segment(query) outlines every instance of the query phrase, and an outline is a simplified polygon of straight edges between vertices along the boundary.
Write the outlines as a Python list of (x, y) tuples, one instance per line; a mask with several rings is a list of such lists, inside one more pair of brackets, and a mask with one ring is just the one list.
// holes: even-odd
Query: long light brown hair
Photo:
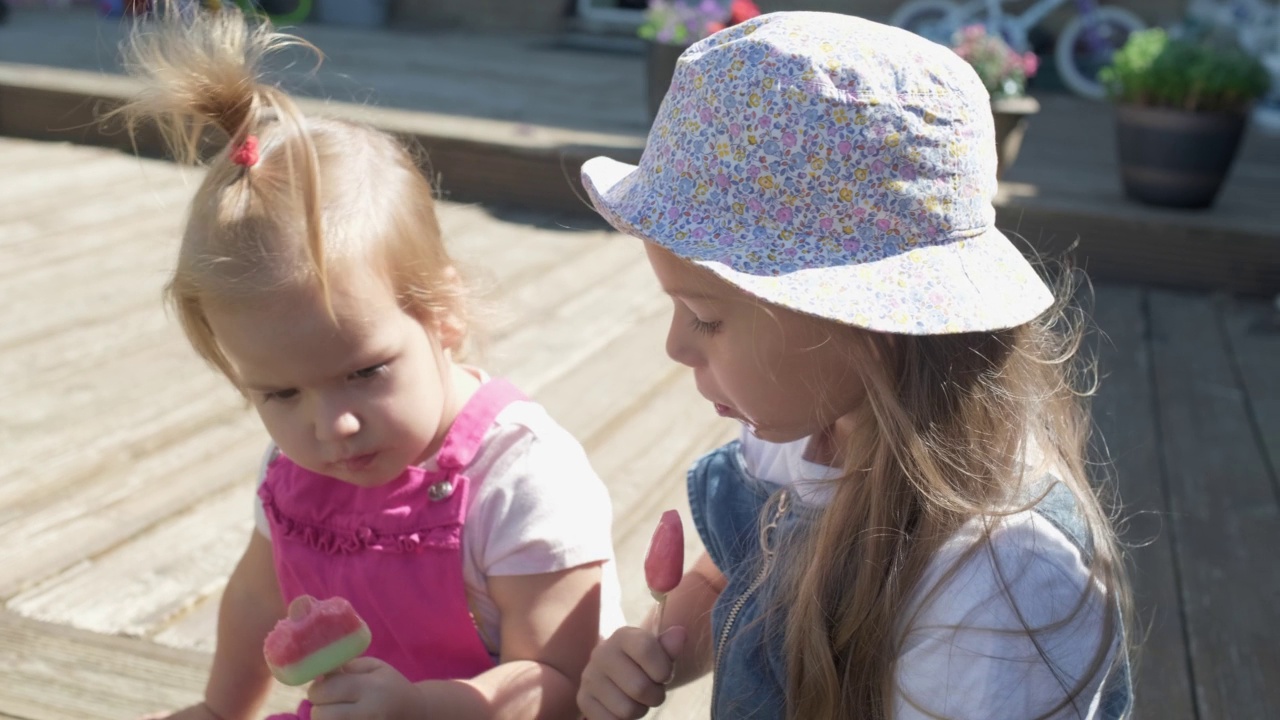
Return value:
[[(264, 58), (291, 45), (316, 50), (301, 38), (277, 32), (263, 19), (250, 20), (228, 3), (216, 12), (179, 12), (168, 2), (160, 2), (154, 19), (136, 24), (124, 48), (124, 66), (144, 87), (137, 97), (112, 114), (123, 114), (134, 138), (143, 126), (156, 125), (176, 159), (189, 163), (208, 156), (207, 170), (191, 203), (175, 269), (164, 291), (192, 345), (203, 358), (239, 386), (234, 370), (215, 340), (204, 312), (209, 300), (253, 300), (270, 291), (302, 282), (316, 285), (327, 301), (332, 274), (365, 265), (383, 270), (403, 307), (417, 318), (451, 323), (458, 336), (465, 325), (464, 291), (441, 239), (432, 188), (405, 147), (384, 132), (346, 121), (305, 116), (287, 93), (262, 79)], [(232, 151), (251, 136), (258, 143), (259, 161), (248, 167), (232, 162)]]
[[(1028, 485), (1049, 467), (1074, 496), (1091, 548), (1089, 581), (1077, 605), (1047, 627), (1022, 626), (1063, 690), (1060, 701), (1042, 717), (1072, 706), (1083, 717), (1091, 699), (1081, 694), (1103, 674), (1122, 620), (1130, 628), (1131, 600), (1121, 548), (1087, 466), (1090, 423), (1085, 398), (1093, 391), (1092, 364), (1078, 353), (1084, 333), (1084, 314), (1065, 300), (1070, 294), (1070, 274), (1065, 272), (1060, 303), (1036, 321), (1009, 330), (934, 336), (889, 335), (839, 327), (832, 332), (853, 334), (851, 345), (867, 389), (857, 433), (839, 455), (846, 459), (830, 502), (806, 534), (793, 539), (786, 552), (811, 561), (786, 565), (771, 617), (781, 618), (788, 666), (788, 716), (797, 720), (849, 718), (876, 720), (892, 718), (896, 667), (912, 617), (907, 609), (935, 599), (920, 586), (935, 553), (968, 522), (978, 523), (981, 539), (966, 550), (952, 570), (976, 553), (991, 552), (991, 533), (1003, 517), (1024, 510), (1042, 497)], [(1060, 672), (1038, 638), (1068, 624), (1087, 607), (1102, 608), (1099, 646), (1078, 682)], [(1044, 456), (1041, 468), (1026, 468), (1032, 442)], [(931, 587), (941, 589), (950, 573)]]

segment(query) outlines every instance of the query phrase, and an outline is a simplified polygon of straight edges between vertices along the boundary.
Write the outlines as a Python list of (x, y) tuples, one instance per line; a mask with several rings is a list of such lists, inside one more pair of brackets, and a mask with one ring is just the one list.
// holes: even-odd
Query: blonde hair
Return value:
[[(997, 574), (1001, 573), (989, 541), (1001, 518), (1027, 509), (1045, 495), (1030, 484), (1040, 475), (1024, 467), (1031, 441), (1044, 453), (1044, 463), (1071, 492), (1086, 529), (1090, 577), (1084, 594), (1068, 616), (1045, 627), (1022, 626), (1063, 688), (1062, 699), (1043, 718), (1068, 707), (1087, 708), (1090, 699), (1080, 695), (1102, 673), (1122, 620), (1128, 627), (1132, 602), (1121, 549), (1106, 512), (1088, 479), (1086, 458), (1090, 424), (1083, 398), (1092, 391), (1090, 364), (1078, 358), (1084, 315), (1063, 302), (1036, 321), (1009, 330), (934, 336), (887, 335), (842, 327), (832, 332), (848, 333), (867, 388), (860, 426), (865, 429), (844, 448), (845, 467), (829, 504), (807, 533), (792, 539), (786, 553), (812, 560), (781, 569), (782, 581), (769, 617), (780, 621), (788, 664), (788, 717), (803, 720), (822, 718), (887, 719), (893, 712), (895, 667), (912, 617), (905, 615), (937, 550), (968, 521), (980, 520), (983, 540), (969, 548), (952, 571), (975, 553), (989, 552)], [(1041, 634), (1062, 628), (1090, 604), (1104, 608), (1100, 640), (1087, 671), (1073, 684), (1066, 680), (1038, 641)], [(942, 588), (950, 572), (932, 590)]]
[[(206, 173), (191, 203), (175, 269), (164, 291), (194, 349), (239, 387), (235, 371), (218, 345), (205, 315), (209, 299), (238, 300), (301, 283), (314, 283), (328, 304), (333, 273), (363, 263), (383, 270), (402, 307), (416, 317), (465, 325), (464, 294), (441, 238), (432, 188), (407, 150), (387, 133), (351, 122), (305, 116), (285, 91), (260, 79), (263, 58), (290, 45), (316, 49), (300, 38), (276, 32), (264, 19), (251, 23), (229, 3), (216, 12), (181, 13), (163, 1), (154, 20), (136, 25), (124, 49), (126, 71), (144, 82), (143, 92), (114, 113), (124, 113), (132, 137), (143, 123), (155, 123), (177, 160), (190, 163), (210, 154)], [(235, 163), (231, 155), (250, 135), (257, 140), (259, 160), (249, 167)]]

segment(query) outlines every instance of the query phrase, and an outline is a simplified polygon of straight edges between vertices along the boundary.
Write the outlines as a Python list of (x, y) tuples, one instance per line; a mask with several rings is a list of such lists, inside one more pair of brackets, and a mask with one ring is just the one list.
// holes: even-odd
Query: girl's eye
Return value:
[(387, 369), (387, 363), (381, 363), (376, 365), (358, 370), (352, 373), (352, 377), (360, 379), (369, 379), (381, 374)]
[(715, 334), (721, 326), (721, 321), (710, 322), (704, 321), (695, 316), (691, 316), (690, 324), (693, 330), (701, 334), (709, 336)]
[(293, 399), (297, 394), (297, 389), (286, 389), (284, 390), (274, 391), (263, 394), (263, 401), (279, 400), (278, 401)]

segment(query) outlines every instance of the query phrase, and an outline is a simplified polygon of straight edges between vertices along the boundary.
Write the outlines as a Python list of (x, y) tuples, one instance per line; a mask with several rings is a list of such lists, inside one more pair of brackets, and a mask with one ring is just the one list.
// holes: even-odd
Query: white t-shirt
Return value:
[[(517, 401), (502, 409), (485, 435), (482, 447), (465, 472), (473, 482), (463, 534), (463, 575), (476, 624), (487, 648), (496, 655), (501, 647), (500, 613), (488, 592), (488, 577), (550, 573), (602, 561), (600, 637), (606, 637), (625, 624), (611, 536), (612, 508), (607, 488), (596, 474), (579, 442), (549, 416), (542, 406), (532, 401)], [(258, 530), (270, 540), (270, 529), (260, 500), (255, 498), (255, 519)], [(265, 454), (257, 482), (264, 481), (266, 466), (275, 451), (274, 445)], [(424, 463), (424, 468), (435, 469), (435, 458)]]
[[(1085, 589), (1089, 573), (1079, 549), (1050, 521), (1029, 510), (1002, 518), (992, 530), (990, 548), (961, 557), (983, 538), (980, 520), (969, 521), (937, 551), (902, 617), (909, 621), (903, 651), (897, 662), (893, 717), (898, 720), (944, 717), (956, 720), (1037, 717), (1058, 703), (1086, 672), (1099, 642), (1104, 608), (1098, 594), (1066, 625), (1036, 638), (1062, 675), (1062, 683), (1042, 657), (1013, 610), (1015, 606), (1031, 628), (1044, 627), (1069, 616)], [(792, 487), (801, 501), (817, 507), (828, 503), (833, 489), (826, 481), (840, 476), (838, 470), (803, 459), (808, 438), (781, 445), (762, 441), (744, 430), (742, 444), (744, 460), (751, 475), (774, 485)], [(1069, 706), (1051, 716), (1062, 720), (1095, 717), (1109, 659), (1079, 698), (1080, 709)], [(954, 566), (956, 572), (939, 584)], [(1115, 655), (1118, 639), (1109, 652)], [(1000, 579), (1009, 586), (1007, 596)]]

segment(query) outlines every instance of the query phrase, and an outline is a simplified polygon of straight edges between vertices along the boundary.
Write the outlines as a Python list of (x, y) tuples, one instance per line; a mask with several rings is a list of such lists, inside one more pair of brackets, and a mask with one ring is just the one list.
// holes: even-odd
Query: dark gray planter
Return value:
[(678, 59), (686, 47), (648, 41), (646, 51), (647, 108), (651, 119), (655, 118), (670, 85)]
[(1122, 183), (1125, 193), (1133, 199), (1153, 205), (1188, 208), (1205, 208), (1213, 204), (1233, 162), (1240, 143), (1247, 118), (1243, 113), (1210, 113), (1127, 105), (1117, 107), (1117, 141)]

